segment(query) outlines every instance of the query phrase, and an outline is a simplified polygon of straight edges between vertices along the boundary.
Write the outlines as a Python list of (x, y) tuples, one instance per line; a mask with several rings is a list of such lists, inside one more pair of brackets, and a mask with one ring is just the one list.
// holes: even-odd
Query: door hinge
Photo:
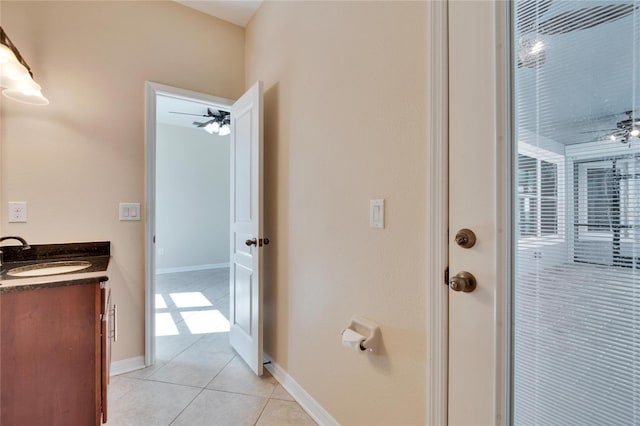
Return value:
[(444, 284), (447, 286), (449, 286), (449, 267), (447, 266), (444, 271)]

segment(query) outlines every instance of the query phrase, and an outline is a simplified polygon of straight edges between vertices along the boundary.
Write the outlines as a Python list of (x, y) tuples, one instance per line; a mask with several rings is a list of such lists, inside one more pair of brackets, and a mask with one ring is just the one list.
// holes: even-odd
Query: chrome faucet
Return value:
[[(11, 240), (11, 239), (19, 241), (22, 245), (22, 250), (26, 250), (31, 248), (31, 247), (24, 238), (17, 236), (7, 236), (5, 237), (0, 237), (0, 242), (2, 242), (6, 240)], [(2, 251), (0, 247), (0, 268), (2, 265)]]

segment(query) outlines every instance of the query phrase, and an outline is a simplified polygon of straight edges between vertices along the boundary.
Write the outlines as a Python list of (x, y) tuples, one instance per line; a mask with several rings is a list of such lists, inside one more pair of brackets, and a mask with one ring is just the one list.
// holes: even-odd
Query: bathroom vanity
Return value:
[[(106, 273), (109, 259), (109, 242), (33, 246), (25, 251), (15, 247), (2, 247), (3, 255), (2, 275), (0, 275), (0, 425), (99, 425), (107, 420), (107, 388), (109, 376), (112, 306)], [(82, 265), (84, 269), (68, 272), (69, 265)], [(53, 275), (37, 275), (57, 272)]]

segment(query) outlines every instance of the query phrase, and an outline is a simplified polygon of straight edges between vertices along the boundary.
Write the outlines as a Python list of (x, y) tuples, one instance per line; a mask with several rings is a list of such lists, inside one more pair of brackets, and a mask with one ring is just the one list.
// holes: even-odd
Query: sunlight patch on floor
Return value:
[(177, 308), (185, 308), (200, 307), (213, 306), (211, 302), (200, 292), (182, 292), (180, 293), (170, 293), (170, 296)]
[(160, 294), (156, 294), (155, 297), (155, 308), (158, 309), (165, 309), (168, 307), (165, 301), (163, 296)]
[(170, 313), (156, 313), (155, 320), (155, 326), (156, 336), (166, 336), (179, 335), (179, 332), (175, 323)]
[(181, 312), (184, 321), (192, 334), (200, 334), (211, 333), (228, 332), (230, 329), (230, 323), (222, 314), (219, 310), (202, 310), (204, 311), (190, 312)]

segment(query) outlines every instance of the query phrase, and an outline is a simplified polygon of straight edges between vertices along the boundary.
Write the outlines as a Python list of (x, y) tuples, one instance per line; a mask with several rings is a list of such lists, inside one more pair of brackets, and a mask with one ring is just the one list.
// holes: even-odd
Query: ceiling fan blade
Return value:
[(189, 113), (181, 112), (169, 111), (169, 113), (175, 114), (188, 115), (201, 117), (205, 117), (205, 115), (199, 114)]
[(639, 8), (633, 4), (609, 4), (605, 5), (583, 8), (571, 11), (564, 12), (546, 20), (539, 25), (538, 30), (541, 34), (550, 35), (563, 34), (578, 30), (588, 29), (604, 23), (615, 21), (631, 14)]
[(195, 122), (194, 120), (193, 125), (196, 125), (198, 127), (204, 127), (208, 125), (208, 124), (212, 122), (213, 121), (210, 121), (202, 123), (200, 122)]
[(545, 14), (554, 0), (525, 0), (517, 2), (517, 8), (516, 12), (517, 16), (517, 20), (518, 32), (523, 33), (535, 28), (536, 21), (544, 14)]
[(613, 129), (605, 129), (588, 131), (584, 131), (580, 132), (580, 134), (599, 133), (607, 132), (611, 132), (619, 130), (620, 129), (615, 128)]

